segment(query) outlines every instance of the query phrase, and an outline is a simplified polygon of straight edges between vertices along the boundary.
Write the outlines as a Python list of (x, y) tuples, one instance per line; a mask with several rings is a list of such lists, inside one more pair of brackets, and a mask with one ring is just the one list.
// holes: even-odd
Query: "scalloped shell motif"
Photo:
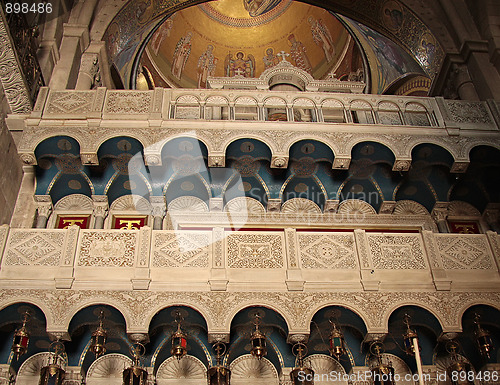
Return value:
[(56, 203), (54, 207), (56, 210), (75, 211), (88, 211), (93, 209), (93, 203), (92, 199), (85, 195), (81, 194), (72, 194), (62, 198)]
[(321, 214), (321, 209), (317, 204), (310, 200), (303, 198), (293, 198), (288, 200), (282, 205), (281, 210), (282, 213), (312, 213)]
[(121, 354), (111, 353), (101, 357), (92, 363), (87, 373), (86, 385), (96, 385), (107, 384), (112, 385), (116, 384), (118, 385), (122, 383), (123, 379), (123, 370), (132, 364), (132, 360), (128, 357)]
[[(170, 357), (161, 364), (157, 372), (156, 377), (158, 385), (169, 384), (179, 384), (179, 379), (183, 379), (183, 383), (190, 383), (185, 380), (193, 380), (206, 379), (206, 367), (198, 358), (188, 355), (179, 360), (173, 357)], [(196, 381), (195, 384), (201, 384), (201, 381)]]
[(257, 214), (261, 214), (265, 213), (265, 208), (260, 202), (255, 199), (247, 197), (236, 197), (228, 202), (225, 206), (224, 211), (232, 213), (242, 213)]
[(401, 200), (396, 203), (393, 213), (393, 215), (429, 215), (429, 213), (425, 207), (419, 203), (411, 200)]
[(340, 203), (338, 209), (338, 213), (343, 214), (376, 214), (375, 209), (368, 203), (364, 201), (357, 199), (350, 199), (344, 201)]
[(110, 210), (123, 211), (138, 211), (136, 212), (151, 214), (151, 206), (149, 201), (143, 197), (138, 195), (125, 195), (116, 199), (111, 205)]
[(202, 199), (192, 196), (181, 196), (171, 201), (168, 205), (168, 212), (208, 212), (209, 210), (207, 205)]
[(249, 354), (239, 357), (231, 363), (230, 368), (232, 372), (231, 377), (231, 385), (249, 385), (249, 379), (253, 379), (251, 381), (252, 385), (260, 384), (265, 385), (278, 385), (279, 383), (278, 374), (275, 368), (271, 362), (263, 357), (260, 361)]
[[(305, 358), (304, 362), (305, 366), (310, 367), (314, 370), (315, 374), (328, 374), (334, 372), (341, 376), (345, 374), (345, 370), (339, 362), (333, 358), (329, 356), (322, 354), (314, 354)], [(334, 382), (337, 385), (347, 385), (347, 381), (338, 381), (338, 380)], [(321, 381), (315, 381), (315, 385), (325, 385), (329, 382)]]

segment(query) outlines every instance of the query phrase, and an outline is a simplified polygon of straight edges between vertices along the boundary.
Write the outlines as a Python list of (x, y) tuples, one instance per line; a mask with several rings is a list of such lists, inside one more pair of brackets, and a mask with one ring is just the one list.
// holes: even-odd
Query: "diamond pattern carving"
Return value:
[(226, 242), (228, 261), (229, 268), (282, 268), (284, 263), (284, 255), (283, 236), (276, 234), (232, 234), (227, 237)]
[(86, 92), (72, 92), (72, 93), (52, 91), (49, 97), (48, 105), (46, 109), (46, 113), (51, 114), (56, 114), (61, 113), (66, 114), (70, 113), (75, 114), (87, 113), (90, 112), (95, 92), (90, 91)]
[(490, 256), (487, 241), (483, 235), (477, 236), (464, 236), (458, 237), (442, 235), (436, 237), (444, 268), (447, 269), (492, 269), (493, 267), (492, 260)]
[(353, 269), (357, 267), (354, 251), (354, 234), (337, 234), (333, 235), (329, 233), (327, 234), (298, 234), (299, 252), (302, 268), (318, 268), (341, 269)]
[(40, 232), (33, 231), (23, 232), (12, 230), (11, 236), (8, 242), (6, 257), (4, 264), (13, 266), (18, 265), (31, 266), (29, 265), (46, 266), (58, 266), (62, 256), (65, 237), (65, 232), (48, 231)]
[(190, 267), (209, 268), (209, 246), (211, 241), (209, 232), (188, 232), (184, 231), (181, 233), (172, 232), (166, 233), (153, 232), (153, 267)]

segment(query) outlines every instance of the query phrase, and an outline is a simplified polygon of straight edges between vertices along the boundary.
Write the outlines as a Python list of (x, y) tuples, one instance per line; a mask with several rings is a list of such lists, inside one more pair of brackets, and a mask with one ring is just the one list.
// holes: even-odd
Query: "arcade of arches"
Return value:
[[(383, 385), (500, 385), (500, 8), (495, 0), (333, 0), (322, 1), (266, 0), (51, 0), (52, 12), (26, 13), (5, 1), (0, 8), (0, 177), (0, 384), (38, 384), (52, 360), (65, 372), (65, 380), (42, 380), (41, 385), (122, 384), (230, 384), (221, 380), (229, 370), (232, 385), (290, 385), (294, 384), (381, 385), (371, 377), (379, 365), (399, 376)], [(293, 378), (294, 368), (316, 374), (309, 383)], [(449, 376), (461, 365), (471, 374), (460, 383)], [(127, 381), (127, 367), (145, 377)]]

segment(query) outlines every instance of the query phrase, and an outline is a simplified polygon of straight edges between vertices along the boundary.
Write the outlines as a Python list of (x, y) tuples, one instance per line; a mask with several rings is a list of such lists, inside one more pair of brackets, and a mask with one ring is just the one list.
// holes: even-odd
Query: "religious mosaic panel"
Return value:
[(461, 270), (478, 269), (494, 269), (494, 264), (493, 259), (491, 255), (487, 239), (485, 235), (465, 235), (457, 236), (446, 234), (436, 234), (436, 239), (444, 269), (457, 269)]
[(153, 232), (153, 256), (152, 267), (190, 267), (209, 268), (209, 247), (211, 243), (211, 232), (198, 232), (178, 231), (176, 232)]
[(273, 269), (284, 267), (284, 241), (283, 234), (270, 233), (260, 234), (240, 232), (237, 234), (230, 234), (226, 239), (226, 250), (229, 268), (268, 268)]
[(357, 266), (355, 253), (354, 238), (354, 234), (310, 233), (298, 233), (297, 235), (299, 246), (299, 254), (302, 267), (308, 269), (355, 269)]
[(386, 234), (367, 234), (368, 242), (373, 266), (377, 269), (386, 269), (390, 270), (407, 269), (425, 269), (427, 266), (425, 260), (424, 248), (419, 234), (396, 235)]

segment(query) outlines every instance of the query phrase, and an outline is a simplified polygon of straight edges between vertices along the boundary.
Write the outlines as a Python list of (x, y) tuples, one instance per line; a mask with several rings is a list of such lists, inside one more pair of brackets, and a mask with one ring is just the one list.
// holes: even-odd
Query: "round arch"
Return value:
[(249, 300), (238, 304), (238, 306), (232, 309), (228, 312), (225, 321), (224, 319), (223, 329), (229, 332), (231, 328), (232, 321), (238, 313), (248, 308), (255, 307), (264, 307), (269, 309), (275, 312), (282, 317), (285, 321), (288, 330), (293, 330), (293, 324), (291, 314), (286, 310), (275, 305), (277, 304), (270, 301), (265, 300), (259, 299), (261, 300)]
[(47, 328), (48, 329), (50, 324), (54, 323), (54, 318), (52, 311), (47, 307), (45, 303), (36, 301), (32, 298), (20, 296), (10, 299), (4, 302), (0, 302), (0, 312), (10, 306), (20, 304), (26, 304), (34, 306), (38, 308), (44, 315)]
[(221, 149), (226, 157), (228, 147), (233, 143), (239, 140), (246, 139), (252, 139), (260, 142), (266, 146), (270, 151), (272, 156), (279, 152), (275, 143), (271, 143), (272, 138), (264, 135), (259, 135), (254, 132), (249, 132), (233, 136), (229, 139), (224, 142)]
[(446, 324), (441, 316), (435, 308), (433, 308), (426, 303), (418, 301), (405, 301), (401, 302), (398, 302), (387, 308), (383, 315), (382, 320), (382, 324), (385, 331), (389, 331), (389, 320), (392, 314), (400, 308), (407, 306), (415, 307), (420, 308), (430, 313), (438, 322), (442, 330), (446, 330)]
[(307, 328), (309, 329), (315, 315), (322, 310), (331, 307), (341, 307), (346, 309), (352, 312), (360, 318), (369, 333), (371, 326), (368, 320), (368, 315), (359, 309), (354, 307), (347, 302), (341, 301), (336, 302), (324, 302), (311, 309), (305, 318), (305, 322), (307, 322)]
[(215, 325), (213, 324), (212, 320), (209, 315), (209, 310), (197, 304), (187, 301), (173, 301), (171, 302), (163, 303), (159, 305), (154, 308), (152, 308), (150, 312), (144, 315), (142, 327), (145, 330), (149, 330), (152, 322), (155, 316), (161, 311), (171, 307), (180, 307), (182, 306), (190, 308), (199, 314), (203, 318), (206, 323), (208, 332), (214, 329)]

